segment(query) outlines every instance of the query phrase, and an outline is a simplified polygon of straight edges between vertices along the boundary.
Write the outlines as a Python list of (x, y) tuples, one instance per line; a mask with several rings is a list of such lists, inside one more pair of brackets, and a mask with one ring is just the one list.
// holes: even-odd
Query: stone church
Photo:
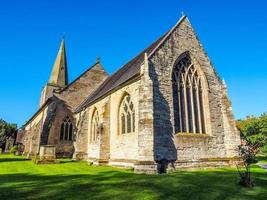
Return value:
[(99, 60), (71, 83), (68, 82), (68, 70), (64, 40), (63, 39), (49, 79), (42, 91), (39, 109), (26, 123), (22, 132), (21, 141), (24, 147), (24, 154), (30, 157), (39, 154), (40, 147), (46, 145), (54, 145), (57, 157), (71, 157), (77, 160), (85, 160), (92, 164), (99, 165), (109, 165), (123, 167), (132, 167), (137, 172), (153, 173), (170, 169), (206, 167), (218, 167), (231, 165), (237, 157), (237, 147), (240, 143), (240, 135), (236, 128), (230, 101), (227, 96), (227, 90), (225, 82), (220, 79), (186, 16), (182, 16), (175, 26), (113, 74), (109, 76), (101, 64)]

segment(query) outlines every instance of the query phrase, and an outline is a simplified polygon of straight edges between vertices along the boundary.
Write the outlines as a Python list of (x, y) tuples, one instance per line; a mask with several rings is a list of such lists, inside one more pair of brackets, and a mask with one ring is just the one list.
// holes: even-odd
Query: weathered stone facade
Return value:
[[(109, 77), (98, 62), (73, 82), (60, 89), (53, 90), (53, 95), (44, 102), (39, 110), (26, 125), (26, 133), (24, 139), (25, 153), (29, 155), (38, 154), (40, 145), (56, 145), (56, 156), (69, 156), (73, 155), (73, 159), (80, 160), (86, 160), (90, 163), (98, 165), (109, 165), (125, 167), (133, 167), (137, 173), (141, 172), (152, 173), (180, 168), (213, 167), (227, 166), (232, 164), (237, 156), (237, 147), (240, 142), (240, 137), (236, 128), (230, 101), (227, 96), (226, 84), (220, 79), (197, 37), (187, 17), (183, 16), (175, 26), (167, 33), (119, 70)], [(191, 82), (191, 93), (180, 93), (191, 98), (185, 108), (176, 105), (174, 89), (174, 68), (185, 58), (190, 59), (190, 67), (194, 66), (193, 74), (197, 74), (201, 83), (200, 89), (196, 89), (195, 83)], [(62, 141), (63, 138), (71, 136), (62, 135), (64, 126), (68, 128), (73, 126), (74, 138), (68, 141)], [(176, 124), (178, 112), (180, 123), (184, 123), (188, 126), (196, 126), (186, 131), (176, 131)], [(197, 123), (201, 123), (203, 132), (198, 131)], [(189, 91), (187, 84), (184, 90)], [(56, 76), (60, 79), (60, 75)]]
[[(67, 58), (65, 56), (64, 40), (62, 43), (50, 78), (48, 84), (43, 89), (40, 102), (41, 102), (39, 110), (35, 114), (25, 125), (25, 130), (23, 140), (24, 150), (24, 154), (30, 157), (33, 156), (39, 155), (40, 145), (56, 145), (56, 153), (57, 157), (72, 157), (74, 153), (74, 144), (75, 136), (70, 140), (63, 140), (60, 137), (61, 125), (65, 118), (68, 117), (73, 125), (75, 121), (73, 112), (74, 108), (82, 102), (88, 94), (90, 94), (107, 76), (107, 74), (99, 62), (95, 64), (87, 70), (70, 84), (64, 86), (65, 81), (67, 84), (67, 76), (66, 61), (62, 61)], [(78, 131), (74, 126), (73, 132)], [(62, 67), (64, 68), (62, 73)]]
[[(165, 159), (171, 161), (176, 161), (175, 165), (178, 167), (182, 165), (179, 161), (190, 163), (189, 166), (192, 167), (192, 163), (199, 165), (197, 161), (201, 159), (233, 157), (238, 155), (236, 153), (236, 148), (240, 142), (239, 135), (235, 127), (234, 119), (231, 113), (231, 106), (226, 94), (223, 83), (219, 78), (197, 37), (188, 19), (184, 18), (172, 32), (156, 52), (153, 53), (150, 60), (152, 65), (150, 74), (154, 84), (154, 114), (155, 150), (155, 160), (160, 160)], [(176, 134), (173, 129), (174, 125), (173, 99), (172, 92), (172, 70), (179, 57), (185, 53), (189, 53), (194, 63), (202, 70), (207, 81), (205, 101), (209, 104), (206, 104), (206, 114), (207, 134)]]

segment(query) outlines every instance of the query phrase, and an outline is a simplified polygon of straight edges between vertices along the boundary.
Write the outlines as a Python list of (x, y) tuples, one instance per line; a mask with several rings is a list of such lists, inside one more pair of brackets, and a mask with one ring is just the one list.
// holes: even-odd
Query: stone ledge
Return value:
[(192, 133), (176, 133), (175, 136), (178, 137), (191, 137), (206, 138), (210, 138), (213, 137), (207, 134)]
[(130, 163), (137, 163), (138, 161), (137, 160), (129, 159), (110, 159), (109, 162), (117, 162)]
[(190, 163), (205, 162), (215, 162), (220, 161), (224, 162), (224, 161), (228, 162), (233, 161), (238, 161), (242, 160), (238, 157), (231, 157), (227, 158), (223, 157), (219, 157), (215, 158), (202, 158), (195, 160), (178, 160), (174, 162), (177, 163)]

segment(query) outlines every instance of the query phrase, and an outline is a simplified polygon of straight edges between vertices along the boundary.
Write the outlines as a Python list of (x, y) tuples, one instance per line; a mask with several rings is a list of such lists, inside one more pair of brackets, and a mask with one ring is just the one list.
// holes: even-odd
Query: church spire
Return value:
[(67, 65), (65, 48), (65, 44), (64, 37), (61, 42), (61, 44), (55, 61), (50, 78), (48, 82), (48, 84), (61, 87), (66, 87), (64, 86), (68, 85), (68, 78)]

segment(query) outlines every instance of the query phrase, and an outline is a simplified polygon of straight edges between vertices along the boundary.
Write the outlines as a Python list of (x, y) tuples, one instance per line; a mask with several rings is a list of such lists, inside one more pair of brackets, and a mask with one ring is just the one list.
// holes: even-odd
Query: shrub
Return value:
[(261, 147), (260, 151), (262, 155), (263, 154), (267, 160), (267, 145), (266, 145), (262, 147)]
[(14, 154), (14, 155), (18, 152), (18, 148), (16, 144), (15, 146), (14, 146), (10, 149), (10, 153)]
[(257, 147), (250, 145), (252, 144), (247, 143), (239, 146), (239, 153), (241, 160), (242, 158), (242, 164), (244, 165), (237, 165), (237, 169), (240, 176), (240, 179), (239, 184), (245, 187), (254, 187), (254, 183), (252, 180), (251, 176), (251, 172), (250, 167), (251, 169), (251, 164), (256, 163), (257, 163), (256, 156), (257, 151), (254, 150), (258, 148)]

